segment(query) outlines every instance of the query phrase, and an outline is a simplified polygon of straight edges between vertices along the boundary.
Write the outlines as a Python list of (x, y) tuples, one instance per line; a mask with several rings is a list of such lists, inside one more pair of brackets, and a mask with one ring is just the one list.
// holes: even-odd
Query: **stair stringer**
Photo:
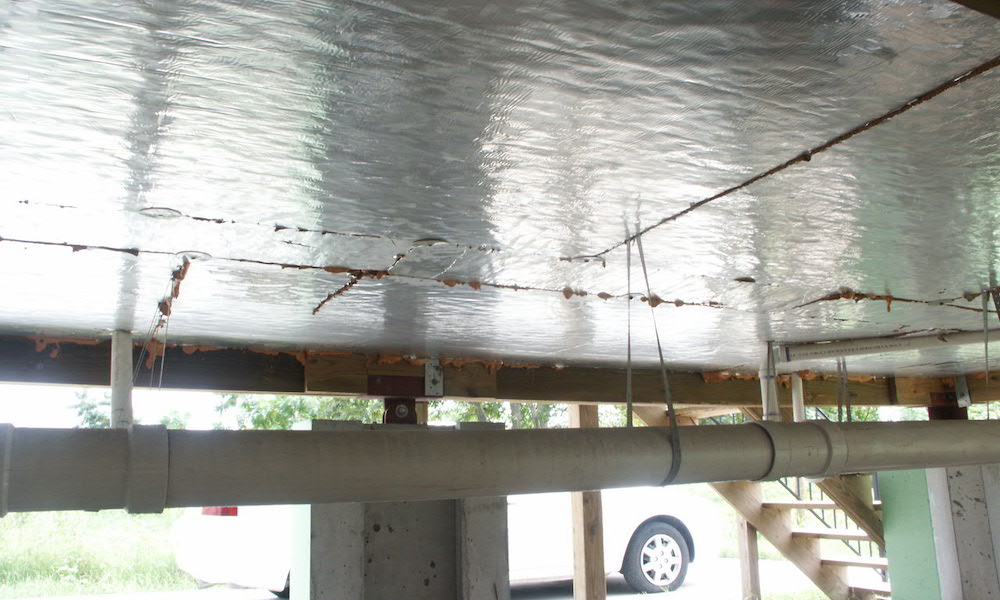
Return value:
[(869, 597), (867, 593), (852, 589), (847, 582), (847, 567), (824, 565), (819, 552), (818, 539), (793, 536), (791, 509), (764, 508), (760, 484), (746, 481), (710, 484), (732, 507), (791, 562), (798, 568), (825, 594), (832, 600), (858, 600)]

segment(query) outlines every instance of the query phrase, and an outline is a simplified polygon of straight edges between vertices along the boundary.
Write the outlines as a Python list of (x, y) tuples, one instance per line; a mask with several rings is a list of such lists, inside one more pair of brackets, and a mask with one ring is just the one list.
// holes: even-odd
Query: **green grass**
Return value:
[(171, 524), (179, 515), (179, 511), (169, 511), (162, 515), (129, 515), (121, 511), (105, 511), (93, 513), (75, 511), (42, 513), (12, 513), (0, 520), (0, 598), (26, 598), (47, 596), (194, 589), (196, 585), (193, 579), (176, 568), (168, 537)]

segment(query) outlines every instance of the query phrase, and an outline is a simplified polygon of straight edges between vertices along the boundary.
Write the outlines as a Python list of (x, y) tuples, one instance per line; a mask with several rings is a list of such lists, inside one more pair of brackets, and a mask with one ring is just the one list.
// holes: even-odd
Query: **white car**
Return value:
[[(621, 572), (630, 586), (637, 592), (657, 592), (676, 589), (683, 583), (689, 566), (695, 557), (695, 531), (702, 547), (713, 553), (717, 537), (717, 516), (698, 512), (705, 507), (704, 501), (681, 487), (669, 488), (640, 488), (605, 490), (602, 494), (605, 564), (609, 573)], [(188, 510), (175, 524), (172, 536), (178, 566), (203, 584), (228, 584), (269, 590), (287, 596), (296, 506), (242, 506)], [(508, 497), (508, 532), (510, 579), (513, 584), (571, 579), (573, 575), (572, 529), (569, 493), (548, 493)]]

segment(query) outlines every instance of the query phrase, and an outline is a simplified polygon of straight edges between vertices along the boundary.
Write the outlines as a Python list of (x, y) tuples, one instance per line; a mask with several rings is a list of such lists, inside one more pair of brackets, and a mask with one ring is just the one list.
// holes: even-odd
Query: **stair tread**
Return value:
[(867, 533), (859, 529), (838, 529), (817, 528), (813, 529), (800, 529), (793, 531), (793, 535), (831, 539), (860, 540), (869, 540)]
[[(839, 505), (831, 500), (771, 500), (762, 502), (763, 507), (774, 508), (823, 509), (840, 509)], [(881, 502), (875, 501), (874, 506), (875, 510), (881, 510)]]
[(877, 592), (885, 594), (891, 594), (891, 585), (887, 582), (871, 582), (869, 583), (855, 583), (850, 586), (854, 589)]
[(821, 559), (824, 564), (834, 565), (867, 567), (880, 568), (884, 568), (888, 566), (887, 558), (856, 556), (854, 557), (825, 557)]
[(794, 508), (807, 509), (811, 508), (818, 509), (829, 509), (838, 508), (835, 502), (827, 500), (782, 500), (780, 501), (766, 501), (761, 504), (765, 507), (772, 508)]

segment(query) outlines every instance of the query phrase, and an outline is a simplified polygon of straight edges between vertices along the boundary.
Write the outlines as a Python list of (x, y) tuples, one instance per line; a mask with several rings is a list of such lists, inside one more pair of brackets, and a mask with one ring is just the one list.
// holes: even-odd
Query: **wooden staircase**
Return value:
[[(790, 495), (790, 500), (764, 501), (761, 484), (752, 482), (727, 482), (710, 484), (745, 520), (817, 585), (831, 600), (867, 600), (889, 597), (889, 585), (873, 577), (873, 583), (861, 584), (848, 582), (848, 568), (853, 567), (868, 567), (884, 573), (888, 565), (884, 555), (884, 537), (879, 506), (871, 500), (871, 478), (863, 475), (829, 478), (815, 483), (823, 492), (822, 497), (800, 499)], [(855, 552), (824, 557), (820, 541), (824, 539), (844, 542)], [(798, 528), (796, 514), (801, 510), (816, 515), (817, 525)], [(860, 551), (870, 543), (878, 555), (866, 556)], [(833, 526), (829, 526), (829, 515), (834, 517)], [(794, 493), (793, 489), (786, 484), (785, 488)]]
[[(832, 600), (868, 600), (885, 599), (890, 596), (890, 585), (882, 580), (864, 584), (847, 581), (848, 569), (852, 567), (870, 567), (884, 574), (888, 563), (884, 557), (885, 543), (880, 507), (872, 499), (871, 477), (864, 474), (829, 478), (805, 484), (818, 486), (824, 497), (803, 499), (792, 496), (792, 488), (783, 482), (793, 500), (764, 502), (761, 484), (753, 482), (727, 482), (710, 484), (741, 516), (743, 520), (755, 529), (806, 575)], [(879, 556), (860, 556), (860, 551), (851, 557), (821, 555), (822, 539), (834, 539), (860, 546), (871, 542), (878, 550)], [(858, 529), (846, 529), (847, 521), (833, 522), (834, 527), (795, 527), (796, 511), (808, 511), (814, 514), (839, 511)], [(662, 407), (634, 406), (634, 414), (649, 426), (669, 426), (670, 422)], [(684, 426), (698, 425), (698, 418), (690, 415), (679, 415), (678, 424)], [(759, 421), (761, 417), (759, 410), (743, 407), (742, 411), (748, 418)], [(786, 415), (786, 421), (791, 421), (791, 415)]]

